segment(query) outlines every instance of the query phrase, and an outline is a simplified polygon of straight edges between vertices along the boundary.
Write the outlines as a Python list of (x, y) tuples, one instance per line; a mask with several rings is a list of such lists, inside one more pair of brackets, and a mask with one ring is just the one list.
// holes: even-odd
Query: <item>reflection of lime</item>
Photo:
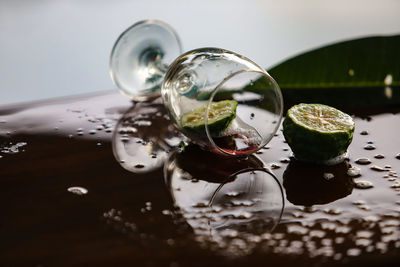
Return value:
[[(236, 114), (236, 108), (238, 103), (233, 100), (223, 100), (225, 101), (213, 102), (211, 105), (208, 116), (208, 124), (209, 130), (212, 135), (216, 135), (225, 129), (226, 129), (230, 122), (235, 118)], [(197, 133), (198, 134), (205, 135), (205, 118), (207, 111), (208, 103), (198, 108), (192, 110), (184, 114), (181, 119), (181, 124), (182, 128), (188, 131)]]
[(350, 116), (334, 108), (320, 104), (299, 104), (289, 109), (286, 117), (283, 123), (283, 131), (285, 138), (296, 157), (301, 160), (312, 161), (325, 161), (336, 157), (345, 153), (352, 140), (354, 129), (354, 121)]

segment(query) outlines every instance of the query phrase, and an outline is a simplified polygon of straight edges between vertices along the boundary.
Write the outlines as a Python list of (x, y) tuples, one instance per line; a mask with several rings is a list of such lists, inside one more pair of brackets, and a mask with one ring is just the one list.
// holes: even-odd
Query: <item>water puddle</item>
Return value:
[[(296, 161), (285, 142), (281, 131), (277, 132), (271, 142), (258, 153), (245, 159), (223, 157), (204, 151), (191, 144), (172, 127), (162, 103), (158, 101), (133, 105), (123, 98), (100, 96), (90, 99), (30, 106), (6, 110), (0, 113), (1, 169), (2, 182), (8, 186), (2, 196), (10, 201), (2, 211), (6, 217), (1, 234), (5, 240), (13, 240), (4, 254), (9, 257), (29, 250), (33, 256), (46, 251), (63, 254), (63, 249), (75, 247), (76, 243), (87, 244), (85, 255), (98, 259), (109, 253), (130, 259), (139, 253), (153, 255), (153, 265), (175, 262), (180, 263), (229, 263), (231, 258), (265, 264), (265, 258), (278, 263), (312, 265), (353, 263), (371, 257), (383, 263), (400, 250), (400, 181), (398, 177), (400, 166), (399, 114), (384, 113), (364, 118), (356, 117), (356, 131), (346, 160), (334, 166), (324, 166)], [(27, 233), (36, 241), (34, 246), (25, 238), (15, 239), (10, 233)], [(52, 237), (50, 244), (41, 240), (43, 229)], [(74, 236), (74, 240), (64, 239), (65, 236)], [(190, 260), (178, 255), (190, 255)], [(157, 249), (167, 253), (153, 253)], [(15, 213), (17, 208), (26, 212)], [(135, 242), (126, 242), (131, 237)]]

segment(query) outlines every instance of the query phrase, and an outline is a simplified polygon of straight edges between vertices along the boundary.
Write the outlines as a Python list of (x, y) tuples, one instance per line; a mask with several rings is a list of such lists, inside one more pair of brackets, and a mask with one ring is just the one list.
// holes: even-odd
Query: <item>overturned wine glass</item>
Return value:
[(249, 59), (236, 53), (224, 49), (211, 47), (192, 50), (181, 55), (181, 44), (178, 37), (173, 29), (165, 23), (154, 20), (146, 20), (135, 24), (122, 33), (114, 45), (110, 59), (110, 70), (112, 79), (121, 92), (135, 101), (146, 101), (161, 96), (174, 125), (192, 141), (207, 150), (226, 155), (248, 155), (260, 149), (270, 141), (278, 128), (282, 117), (283, 105), (282, 95), (278, 85), (275, 81), (265, 70)]

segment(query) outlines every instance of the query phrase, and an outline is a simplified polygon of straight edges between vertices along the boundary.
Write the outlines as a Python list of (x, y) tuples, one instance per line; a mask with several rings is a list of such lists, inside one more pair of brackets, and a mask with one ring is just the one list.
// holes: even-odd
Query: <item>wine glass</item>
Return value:
[[(127, 30), (118, 38), (111, 55), (111, 75), (115, 84), (124, 94), (128, 94), (133, 100), (146, 100), (160, 95), (160, 88), (163, 101), (168, 111), (171, 120), (178, 129), (194, 142), (207, 150), (226, 155), (248, 155), (258, 150), (267, 144), (276, 132), (280, 124), (283, 108), (283, 100), (279, 86), (265, 70), (249, 59), (234, 52), (219, 48), (208, 47), (193, 50), (178, 56), (181, 49), (180, 42), (174, 31), (167, 25), (158, 21), (144, 21), (134, 25)], [(173, 54), (178, 57), (170, 63)]]
[(160, 87), (165, 73), (168, 67), (173, 60), (182, 53), (182, 47), (179, 38), (173, 29), (166, 23), (156, 20), (143, 20), (134, 24), (127, 29), (119, 36), (112, 49), (110, 57), (110, 74), (114, 83), (123, 94), (135, 101), (142, 101), (151, 99), (160, 95)]

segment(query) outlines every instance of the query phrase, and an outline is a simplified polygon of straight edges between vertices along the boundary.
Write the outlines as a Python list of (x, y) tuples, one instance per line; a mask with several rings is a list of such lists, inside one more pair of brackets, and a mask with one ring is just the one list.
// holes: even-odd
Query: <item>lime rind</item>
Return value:
[[(238, 103), (233, 100), (222, 100), (224, 101), (213, 102), (210, 107), (208, 114), (208, 127), (210, 132), (212, 136), (217, 136), (224, 130), (225, 130), (236, 116), (236, 110)], [(181, 127), (188, 132), (193, 133), (199, 135), (206, 136), (205, 124), (208, 104), (203, 105), (183, 114), (181, 118)]]
[(348, 147), (352, 140), (355, 126), (352, 118), (348, 115), (338, 110), (328, 106), (319, 104), (299, 104), (289, 109), (286, 117), (283, 123), (283, 133), (286, 140), (293, 152), (295, 157), (300, 160), (318, 163), (328, 161), (341, 155), (346, 153)]

